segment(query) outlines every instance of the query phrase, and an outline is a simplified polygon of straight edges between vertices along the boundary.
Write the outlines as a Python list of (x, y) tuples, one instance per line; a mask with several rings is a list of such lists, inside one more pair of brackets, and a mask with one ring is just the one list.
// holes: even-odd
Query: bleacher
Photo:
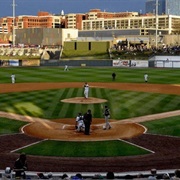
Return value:
[(11, 57), (18, 56), (38, 56), (40, 57), (43, 51), (43, 49), (39, 48), (28, 48), (16, 47), (10, 48), (12, 47), (0, 47), (0, 56), (13, 56)]

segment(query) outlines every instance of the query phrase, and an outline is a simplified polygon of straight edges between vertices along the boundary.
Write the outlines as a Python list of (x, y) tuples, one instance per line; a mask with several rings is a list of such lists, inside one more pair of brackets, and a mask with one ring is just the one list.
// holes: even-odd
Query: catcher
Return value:
[(76, 120), (75, 128), (77, 132), (81, 132), (84, 131), (85, 127), (83, 119), (83, 117), (82, 113), (78, 113), (78, 117), (77, 115)]

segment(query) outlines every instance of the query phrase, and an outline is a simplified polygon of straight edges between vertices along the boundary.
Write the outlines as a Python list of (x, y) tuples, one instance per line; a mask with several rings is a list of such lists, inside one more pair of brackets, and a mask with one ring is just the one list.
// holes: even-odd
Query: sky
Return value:
[[(52, 14), (60, 14), (62, 10), (63, 10), (65, 14), (72, 13), (84, 13), (89, 12), (90, 9), (101, 9), (101, 11), (113, 12), (117, 12), (134, 11), (145, 13), (145, 4), (146, 0), (15, 0), (15, 16), (22, 15), (36, 15), (40, 11), (46, 11)], [(12, 9), (13, 0), (0, 0), (0, 17), (13, 16), (13, 7)]]

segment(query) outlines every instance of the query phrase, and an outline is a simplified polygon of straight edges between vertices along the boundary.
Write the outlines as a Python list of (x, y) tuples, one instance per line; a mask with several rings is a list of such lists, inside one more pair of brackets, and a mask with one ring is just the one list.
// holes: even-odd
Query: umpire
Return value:
[(90, 108), (84, 115), (84, 119), (85, 129), (85, 133), (83, 134), (87, 135), (90, 135), (90, 126), (92, 122), (92, 116)]

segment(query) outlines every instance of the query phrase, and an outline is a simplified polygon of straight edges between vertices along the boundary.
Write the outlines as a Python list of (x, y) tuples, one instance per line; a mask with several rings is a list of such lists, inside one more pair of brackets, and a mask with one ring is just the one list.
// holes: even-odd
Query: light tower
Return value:
[(13, 11), (13, 24), (12, 28), (13, 26), (12, 31), (12, 36), (13, 46), (15, 46), (15, 8), (16, 4), (15, 6), (15, 0), (13, 0), (13, 5), (12, 3)]
[(158, 0), (156, 0), (156, 16), (155, 14), (156, 18), (156, 26), (155, 39), (156, 47), (157, 49), (158, 41)]

